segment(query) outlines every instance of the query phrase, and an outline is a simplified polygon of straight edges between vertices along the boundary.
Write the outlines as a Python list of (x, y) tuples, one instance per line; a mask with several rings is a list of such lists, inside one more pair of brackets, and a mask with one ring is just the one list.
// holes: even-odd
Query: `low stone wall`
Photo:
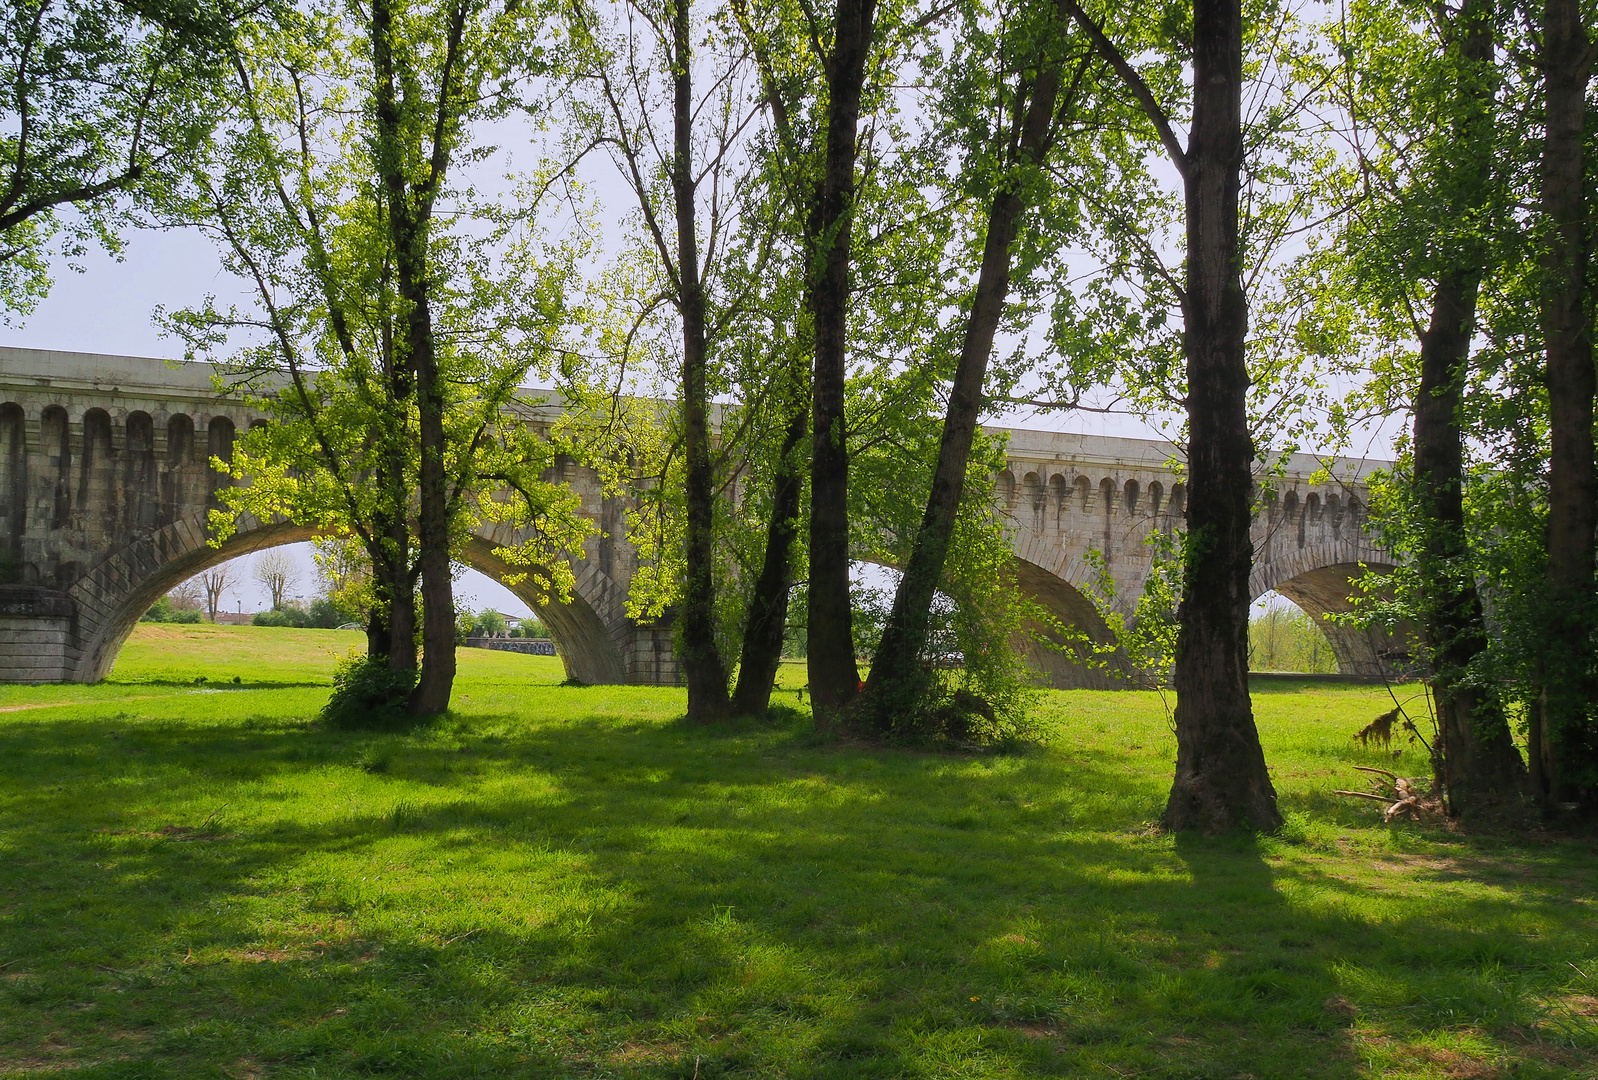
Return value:
[(514, 652), (533, 655), (553, 656), (557, 655), (553, 641), (544, 639), (468, 637), (464, 643), (469, 647)]

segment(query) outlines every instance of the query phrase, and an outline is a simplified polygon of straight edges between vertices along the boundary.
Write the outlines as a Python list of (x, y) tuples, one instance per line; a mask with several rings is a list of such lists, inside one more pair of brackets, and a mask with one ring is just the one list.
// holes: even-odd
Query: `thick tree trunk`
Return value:
[[(456, 667), (456, 619), (453, 596), (447, 478), (445, 469), (444, 394), (438, 371), (422, 261), (418, 257), (411, 299), (410, 346), (415, 365), (420, 444), (417, 547), (421, 582), (422, 616), (422, 659), (420, 677), (410, 703), (410, 711), (417, 716), (435, 715), (448, 709)], [(416, 237), (417, 256), (423, 243)], [(400, 258), (403, 279), (406, 259)]]
[(1248, 684), (1248, 629), (1253, 445), (1245, 412), (1249, 376), (1245, 356), (1248, 310), (1241, 279), (1239, 201), (1241, 161), (1242, 17), (1240, 0), (1196, 0), (1193, 11), (1193, 114), (1184, 175), (1187, 221), (1184, 348), (1188, 374), (1189, 486), (1184, 575), (1174, 673), (1177, 746), (1176, 775), (1163, 820), (1173, 830), (1275, 829), (1282, 822), (1252, 713)]
[(372, 562), (374, 606), (368, 622), (368, 652), (370, 656), (386, 658), (388, 669), (397, 672), (414, 672), (417, 664), (415, 640), (415, 601), (411, 574), (408, 530), (404, 521), (386, 517), (378, 522), (378, 540), (368, 552)]
[(701, 721), (720, 719), (729, 713), (728, 674), (716, 638), (714, 554), (716, 497), (710, 444), (705, 295), (700, 275), (692, 153), (693, 98), (689, 0), (676, 0), (673, 13), (674, 148), (672, 174), (677, 234), (678, 303), (682, 320), (683, 354), (681, 374), (684, 436), (686, 520), (685, 550), (686, 578), (680, 612), (682, 660), (688, 691), (688, 717)]
[(1584, 137), (1586, 91), (1592, 60), (1579, 0), (1546, 0), (1542, 50), (1545, 87), (1546, 130), (1542, 161), (1542, 212), (1547, 230), (1542, 302), (1551, 443), (1546, 577), (1550, 607), (1541, 696), (1533, 712), (1530, 769), (1534, 794), (1545, 802), (1570, 797), (1579, 789), (1598, 788), (1598, 738), (1589, 715), (1593, 687), (1590, 637), (1593, 627), (1595, 530), (1598, 526), (1598, 479), (1595, 475), (1593, 434), (1595, 377), (1590, 315), (1587, 308), (1587, 263)]
[[(921, 662), (927, 639), (932, 601), (942, 576), (962, 497), (969, 458), (984, 397), (985, 376), (1008, 294), (1012, 250), (1026, 205), (1022, 192), (1025, 178), (1013, 175), (998, 187), (990, 207), (982, 261), (946, 410), (935, 471), (926, 507), (869, 675), (860, 719), (871, 728), (885, 732), (921, 688)], [(1020, 132), (1009, 132), (1011, 146), (1018, 146), (1010, 166), (1022, 168), (1041, 160), (1047, 144), (1060, 86), (1058, 69), (1048, 69), (1031, 79), (1024, 78), (1017, 90), (1018, 100), (1031, 94), (1024, 113), (1017, 107)]]
[[(1497, 698), (1469, 679), (1468, 666), (1488, 646), (1485, 622), (1468, 557), (1463, 502), (1462, 398), (1469, 366), (1484, 255), (1482, 244), (1465, 239), (1449, 254), (1454, 266), (1437, 280), (1429, 325), (1420, 342), (1420, 379), (1414, 405), (1413, 459), (1417, 514), (1424, 530), (1419, 560), (1425, 608), (1423, 631), (1431, 656), (1433, 689), (1439, 729), (1433, 755), (1436, 778), (1455, 813), (1469, 813), (1489, 801), (1510, 796), (1521, 786), (1523, 767)], [(1458, 49), (1462, 75), (1452, 136), (1458, 149), (1451, 174), (1438, 180), (1458, 192), (1454, 217), (1468, 219), (1486, 196), (1491, 179), (1494, 30), (1492, 0), (1471, 0), (1455, 18), (1453, 40), (1444, 46)]]
[(799, 519), (804, 480), (798, 450), (808, 432), (808, 410), (801, 404), (795, 410), (786, 429), (774, 473), (772, 517), (768, 524), (763, 564), (753, 588), (744, 633), (738, 678), (732, 701), (733, 711), (739, 715), (762, 716), (767, 712), (783, 646), (792, 582), (793, 552), (801, 530)]
[(1463, 453), (1460, 420), (1461, 399), (1470, 353), (1480, 272), (1474, 269), (1448, 273), (1436, 284), (1431, 321), (1421, 346), (1421, 376), (1414, 407), (1414, 476), (1419, 514), (1425, 530), (1420, 570), (1426, 609), (1423, 629), (1431, 658), (1438, 727), (1433, 765), (1455, 813), (1469, 813), (1487, 802), (1513, 795), (1520, 786), (1522, 766), (1498, 701), (1467, 677), (1468, 666), (1488, 646), (1483, 613), (1467, 556), (1463, 501)]
[(868, 56), (874, 31), (875, 0), (837, 0), (832, 51), (827, 67), (827, 99), (824, 167), (808, 230), (816, 245), (810, 254), (808, 304), (812, 316), (815, 354), (812, 396), (813, 437), (812, 441), (808, 642), (809, 681), (818, 726), (829, 727), (858, 691), (858, 673), (853, 640), (849, 572), (848, 472), (845, 407), (847, 309), (850, 293), (851, 242), (859, 113)]
[[(427, 179), (414, 190), (405, 168), (405, 133), (395, 87), (397, 79), (392, 48), (393, 14), (389, 0), (373, 0), (370, 33), (375, 79), (376, 163), (384, 198), (386, 223), (393, 248), (396, 290), (406, 305), (401, 353), (415, 392), (418, 412), (419, 454), (417, 543), (422, 602), (422, 669), (409, 703), (410, 713), (421, 716), (443, 712), (449, 705), (456, 665), (454, 612), (444, 425), (445, 394), (439, 371), (430, 307), (430, 280), (427, 247), (431, 201), (441, 186), (448, 155), (443, 143), (434, 143)], [(463, 10), (456, 10), (451, 31), (451, 54), (459, 46)], [(442, 118), (450, 107), (447, 77), (436, 106)]]

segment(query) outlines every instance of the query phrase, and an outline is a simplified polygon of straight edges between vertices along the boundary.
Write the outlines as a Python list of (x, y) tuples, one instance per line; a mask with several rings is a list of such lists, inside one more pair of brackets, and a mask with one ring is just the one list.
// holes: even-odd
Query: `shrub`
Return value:
[(331, 597), (321, 597), (312, 602), (307, 613), (309, 627), (332, 629), (348, 623), (365, 621), (363, 614), (357, 609), (347, 605)]
[(193, 624), (201, 621), (201, 613), (196, 610), (181, 609), (175, 606), (169, 596), (163, 595), (156, 600), (142, 617), (140, 621), (163, 623)]
[(347, 730), (395, 730), (410, 726), (416, 721), (406, 711), (406, 702), (417, 681), (415, 672), (396, 672), (389, 669), (385, 658), (368, 656), (352, 652), (335, 668), (333, 693), (320, 714), (322, 722), (332, 728)]
[(293, 605), (289, 605), (267, 612), (257, 612), (252, 619), (252, 626), (305, 628), (311, 625), (309, 614), (303, 608)]

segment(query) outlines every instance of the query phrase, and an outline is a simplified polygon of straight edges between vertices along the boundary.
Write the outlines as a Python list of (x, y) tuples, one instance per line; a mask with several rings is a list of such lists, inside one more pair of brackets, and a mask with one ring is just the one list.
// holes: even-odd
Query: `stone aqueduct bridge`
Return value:
[[(229, 458), (236, 433), (264, 420), (242, 402), (216, 393), (210, 366), (125, 357), (0, 348), (0, 681), (94, 681), (104, 676), (139, 616), (164, 592), (211, 565), (247, 552), (308, 539), (310, 530), (277, 522), (243, 529), (218, 549), (207, 545), (207, 514), (218, 486), (231, 481), (209, 468), (211, 457)], [(1168, 443), (1018, 430), (1010, 432), (1008, 463), (998, 485), (1012, 531), (1021, 587), (1061, 619), (1102, 637), (1105, 625), (1080, 590), (1098, 577), (1088, 553), (1101, 552), (1121, 598), (1134, 602), (1152, 565), (1146, 535), (1178, 526), (1184, 511), (1185, 490), (1171, 467)], [(1346, 609), (1351, 578), (1392, 563), (1364, 531), (1364, 463), (1335, 462), (1333, 483), (1310, 484), (1321, 461), (1295, 458), (1256, 519), (1253, 595), (1275, 589), (1313, 614)], [(637, 559), (623, 535), (626, 502), (604, 494), (594, 473), (570, 463), (559, 469), (600, 531), (587, 542), (571, 603), (550, 606), (525, 593), (554, 636), (570, 677), (589, 683), (672, 683), (678, 680), (669, 627), (627, 619), (624, 602)], [(1379, 672), (1381, 643), (1333, 625), (1328, 634), (1345, 673)], [(1033, 648), (1033, 660), (1054, 686), (1101, 685), (1107, 677), (1055, 649)], [(484, 528), (462, 555), (469, 565), (497, 578), (511, 571), (492, 551), (513, 538)]]

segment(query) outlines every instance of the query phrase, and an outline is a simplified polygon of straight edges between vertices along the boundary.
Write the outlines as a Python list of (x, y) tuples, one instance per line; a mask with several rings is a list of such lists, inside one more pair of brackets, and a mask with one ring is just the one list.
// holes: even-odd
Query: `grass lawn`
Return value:
[[(782, 723), (723, 732), (683, 724), (681, 690), (565, 687), (555, 659), (462, 649), (454, 713), (431, 729), (398, 737), (331, 733), (312, 726), (334, 660), (360, 638), (327, 630), (141, 625), (109, 681), (97, 687), (0, 688), (0, 853), (0, 1077), (146, 1078), (893, 1077), (1598, 1077), (1598, 852), (1592, 840), (1476, 837), (1428, 827), (1381, 825), (1377, 806), (1331, 796), (1331, 788), (1363, 786), (1351, 765), (1394, 763), (1348, 735), (1387, 706), (1384, 692), (1364, 687), (1261, 685), (1255, 707), (1290, 825), (1279, 836), (1202, 842), (1152, 829), (1166, 792), (1175, 745), (1157, 697), (1133, 693), (1057, 692), (1040, 699), (1041, 745), (1011, 756), (869, 751), (815, 742), (797, 711)], [(1406, 751), (1397, 770), (1420, 775), (1424, 761)]]

